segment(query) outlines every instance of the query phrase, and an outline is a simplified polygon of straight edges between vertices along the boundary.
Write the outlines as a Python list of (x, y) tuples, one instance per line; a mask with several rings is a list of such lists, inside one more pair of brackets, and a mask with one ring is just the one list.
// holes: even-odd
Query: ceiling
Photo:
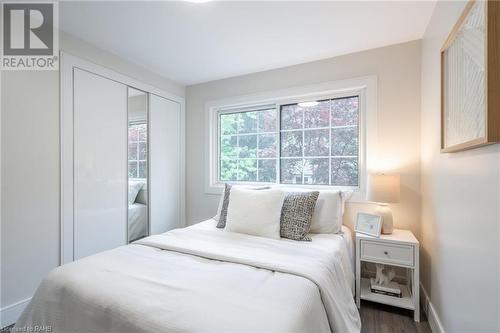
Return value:
[(384, 2), (380, 1), (320, 2), (207, 2), (203, 3), (183, 2), (133, 2), (121, 1), (105, 2), (83, 1), (81, 2), (60, 2), (60, 25), (62, 30), (145, 68), (182, 84), (187, 85), (298, 64), (377, 47), (418, 39), (422, 37), (435, 5), (435, 1), (412, 1)]

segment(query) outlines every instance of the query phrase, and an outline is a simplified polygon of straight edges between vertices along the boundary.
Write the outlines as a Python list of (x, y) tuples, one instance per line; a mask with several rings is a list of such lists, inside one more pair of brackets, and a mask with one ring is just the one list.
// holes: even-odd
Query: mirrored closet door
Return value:
[(127, 124), (128, 138), (128, 214), (127, 222), (128, 232), (128, 242), (132, 242), (149, 235), (149, 227), (148, 190), (149, 186), (148, 177), (149, 162), (148, 117), (148, 94), (142, 91), (128, 87), (128, 120)]

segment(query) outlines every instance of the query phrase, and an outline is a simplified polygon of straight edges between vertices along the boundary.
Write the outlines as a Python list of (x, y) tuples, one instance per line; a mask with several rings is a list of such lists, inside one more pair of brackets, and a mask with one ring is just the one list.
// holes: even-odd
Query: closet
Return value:
[(61, 263), (65, 263), (126, 244), (146, 236), (165, 232), (171, 229), (183, 226), (183, 195), (184, 103), (183, 99), (102, 67), (63, 53), (61, 73)]
[(123, 126), (127, 123), (127, 87), (119, 83), (76, 68), (74, 74), (74, 256), (75, 260), (104, 250), (126, 244), (127, 231), (125, 223), (127, 218), (127, 205), (125, 194), (127, 190), (127, 146), (123, 143), (127, 142), (127, 133)]
[(151, 198), (150, 216), (151, 222), (151, 234), (163, 233), (176, 227), (176, 220), (170, 217), (175, 216), (179, 210), (181, 205), (179, 193), (181, 192), (180, 184), (178, 178), (181, 172), (179, 163), (172, 163), (173, 159), (181, 156), (181, 135), (180, 131), (181, 127), (181, 116), (179, 104), (153, 94), (150, 97), (150, 126), (151, 176), (150, 188)]

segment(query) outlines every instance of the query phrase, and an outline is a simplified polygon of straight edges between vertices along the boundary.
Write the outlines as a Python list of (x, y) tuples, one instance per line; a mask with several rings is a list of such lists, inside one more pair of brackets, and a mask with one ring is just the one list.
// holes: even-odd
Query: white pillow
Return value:
[[(320, 190), (313, 215), (310, 229), (310, 233), (339, 233), (341, 230), (345, 201), (349, 196), (349, 192), (330, 190)], [(286, 192), (307, 192), (312, 191), (311, 189), (299, 188), (292, 188), (288, 187), (282, 189)]]
[[(219, 202), (216, 216), (213, 217), (214, 220), (219, 221), (220, 219), (222, 209), (223, 205), (224, 197), (225, 193), (225, 189), (223, 189)], [(268, 186), (256, 186), (236, 185), (232, 185), (231, 188), (237, 187), (249, 189), (258, 190), (268, 189), (272, 187)]]
[(320, 192), (317, 200), (311, 223), (310, 233), (337, 233), (341, 231), (343, 212), (343, 203), (342, 194), (340, 191), (324, 190)]
[(257, 236), (280, 239), (280, 223), (281, 211), (285, 194), (281, 189), (269, 189), (256, 191), (239, 187), (231, 188), (225, 231), (241, 233)]

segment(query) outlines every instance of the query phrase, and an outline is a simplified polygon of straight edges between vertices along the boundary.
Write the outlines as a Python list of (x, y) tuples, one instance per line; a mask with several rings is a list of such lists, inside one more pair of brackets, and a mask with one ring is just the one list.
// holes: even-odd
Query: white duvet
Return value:
[(17, 322), (16, 327), (51, 326), (53, 332), (254, 332), (359, 332), (361, 323), (350, 289), (350, 282), (345, 278), (353, 272), (346, 272), (347, 249), (340, 235), (316, 235), (311, 243), (263, 238), (199, 227), (174, 230), (164, 234), (148, 237), (133, 244), (88, 257), (55, 269), (44, 279), (27, 308)]

